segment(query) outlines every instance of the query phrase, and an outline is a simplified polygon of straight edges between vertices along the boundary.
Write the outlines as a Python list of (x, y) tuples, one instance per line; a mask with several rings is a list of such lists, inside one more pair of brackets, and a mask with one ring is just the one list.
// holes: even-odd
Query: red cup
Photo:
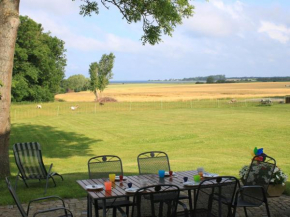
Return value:
[(107, 191), (111, 191), (112, 187), (112, 182), (111, 181), (107, 181), (103, 184), (105, 184), (105, 190)]
[(172, 176), (173, 175), (173, 171), (169, 171), (169, 175)]
[(123, 181), (123, 175), (120, 175), (119, 177), (120, 181)]

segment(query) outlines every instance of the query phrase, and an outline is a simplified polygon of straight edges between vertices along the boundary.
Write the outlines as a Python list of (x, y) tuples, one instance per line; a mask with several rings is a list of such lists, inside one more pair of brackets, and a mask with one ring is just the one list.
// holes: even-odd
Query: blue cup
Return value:
[(188, 177), (183, 177), (184, 182), (187, 182), (188, 181)]
[(165, 170), (159, 170), (158, 173), (160, 178), (164, 178), (165, 176)]
[(132, 187), (132, 183), (128, 183), (128, 187), (131, 188)]

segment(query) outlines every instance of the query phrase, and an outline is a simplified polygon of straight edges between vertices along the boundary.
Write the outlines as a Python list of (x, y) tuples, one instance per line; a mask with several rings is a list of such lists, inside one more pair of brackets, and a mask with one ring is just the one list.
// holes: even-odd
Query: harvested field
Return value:
[[(126, 102), (130, 101), (134, 102), (155, 101), (159, 100), (168, 101), (188, 100), (197, 99), (204, 99), (237, 98), (245, 98), (268, 97), (290, 95), (290, 88), (287, 88), (287, 85), (290, 85), (290, 82), (256, 82), (254, 83), (241, 83), (219, 84), (195, 84), (191, 83), (187, 84), (110, 84), (104, 92), (102, 97), (111, 97), (120, 102)], [(75, 101), (81, 101), (85, 102), (94, 101), (94, 93), (87, 91), (84, 92), (60, 94), (55, 96), (56, 100)]]

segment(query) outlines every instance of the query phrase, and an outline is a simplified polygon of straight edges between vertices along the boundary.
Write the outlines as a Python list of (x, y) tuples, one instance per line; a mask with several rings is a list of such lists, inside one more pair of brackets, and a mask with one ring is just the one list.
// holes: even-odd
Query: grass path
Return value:
[[(105, 111), (96, 114), (70, 113), (53, 117), (44, 116), (14, 121), (12, 126), (11, 145), (17, 142), (38, 141), (42, 146), (45, 165), (54, 164), (54, 171), (64, 174), (65, 182), (57, 181), (58, 187), (48, 189), (48, 195), (56, 194), (62, 197), (79, 197), (85, 195), (75, 182), (76, 179), (87, 178), (87, 162), (90, 157), (98, 155), (111, 154), (120, 156), (123, 161), (124, 172), (128, 174), (134, 174), (138, 173), (136, 158), (139, 153), (152, 150), (161, 150), (168, 153), (172, 169), (176, 171), (189, 170), (202, 166), (207, 170), (222, 175), (231, 175), (238, 176), (239, 169), (244, 165), (250, 163), (250, 152), (255, 146), (264, 148), (265, 152), (277, 159), (277, 164), (288, 174), (290, 174), (290, 165), (289, 161), (290, 151), (289, 147), (290, 139), (290, 105), (276, 105), (266, 107), (216, 108), (158, 110), (115, 112)], [(33, 182), (32, 187), (27, 190), (20, 181), (18, 190), (21, 199), (25, 201), (42, 195), (44, 183)], [(3, 182), (0, 187), (5, 193), (0, 199), (0, 204), (11, 204), (12, 201), (6, 190)], [(11, 162), (12, 174), (16, 175), (17, 171), (11, 150)]]

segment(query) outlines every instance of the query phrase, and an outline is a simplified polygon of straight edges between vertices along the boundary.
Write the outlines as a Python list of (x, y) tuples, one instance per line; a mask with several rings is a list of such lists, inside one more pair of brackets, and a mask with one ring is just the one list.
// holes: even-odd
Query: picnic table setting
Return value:
[[(232, 217), (236, 216), (236, 212), (237, 208), (242, 207), (246, 216), (248, 216), (247, 209), (253, 207), (259, 207), (264, 204), (268, 216), (271, 216), (268, 204), (266, 193), (276, 167), (276, 163), (275, 159), (263, 153), (263, 149), (254, 148), (253, 157), (250, 165), (247, 169), (247, 175), (243, 176), (243, 186), (236, 177), (223, 175), (214, 173), (202, 167), (186, 171), (172, 171), (171, 169), (168, 155), (164, 152), (160, 151), (151, 151), (142, 153), (137, 156), (137, 160), (139, 175), (124, 175), (123, 166), (121, 158), (115, 155), (103, 155), (94, 157), (88, 160), (88, 179), (76, 180), (76, 183), (87, 193), (87, 216), (89, 217), (102, 215), (104, 217), (109, 215), (111, 209), (113, 217), (120, 216), (132, 216), (141, 217), (145, 216), (172, 217), (178, 216), (193, 217), (205, 216)], [(32, 160), (32, 156), (36, 156), (39, 160), (41, 166), (43, 166), (41, 155), (41, 149), (39, 143), (29, 143), (21, 144), (17, 143), (14, 148), (14, 152), (19, 172), (18, 176), (23, 180), (26, 186), (29, 179), (47, 179), (52, 178), (55, 185), (54, 175), (62, 177), (60, 174), (51, 172), (52, 165), (47, 173), (43, 168), (36, 171), (35, 167), (24, 162), (37, 162)], [(27, 217), (28, 215), (30, 203), (26, 212), (24, 210), (9, 179), (6, 178), (7, 186), (17, 205), (22, 216)], [(35, 215), (59, 210), (63, 210), (65, 216), (73, 216), (72, 212), (66, 208), (62, 198), (56, 197), (62, 201), (63, 206), (52, 209), (41, 211), (34, 214)], [(42, 197), (31, 202), (49, 199), (52, 197)], [(45, 194), (47, 189), (47, 183), (46, 181)], [(28, 155), (34, 151), (33, 155)], [(41, 175), (36, 175), (37, 171)]]

